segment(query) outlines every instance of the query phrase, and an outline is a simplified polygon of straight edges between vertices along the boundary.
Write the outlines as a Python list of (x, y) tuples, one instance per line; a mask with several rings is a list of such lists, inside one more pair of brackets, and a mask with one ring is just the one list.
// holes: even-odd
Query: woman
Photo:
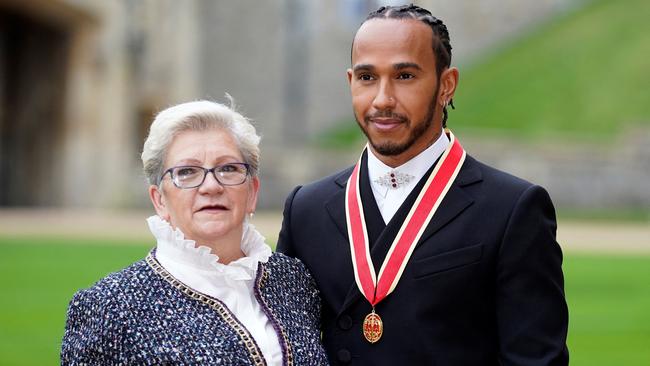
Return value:
[(260, 234), (246, 220), (255, 210), (258, 191), (259, 138), (254, 128), (244, 117), (229, 107), (209, 101), (198, 101), (178, 105), (162, 111), (153, 122), (142, 153), (145, 174), (150, 184), (149, 195), (157, 214), (146, 220), (158, 243), (146, 258), (104, 278), (89, 289), (78, 292), (70, 303), (62, 349), (62, 364), (155, 364), (294, 365), (326, 364), (326, 357), (321, 347), (319, 325), (320, 300), (315, 284), (304, 265), (297, 260), (271, 251)]

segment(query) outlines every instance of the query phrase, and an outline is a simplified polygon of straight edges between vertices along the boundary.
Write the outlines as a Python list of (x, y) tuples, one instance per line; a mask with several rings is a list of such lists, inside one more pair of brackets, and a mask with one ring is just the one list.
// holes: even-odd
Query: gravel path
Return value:
[[(0, 237), (39, 236), (47, 235), (70, 238), (93, 238), (114, 239), (119, 242), (126, 240), (147, 242), (152, 239), (144, 219), (153, 213), (147, 210), (137, 211), (104, 211), (45, 209), (1, 209), (0, 214)], [(564, 220), (559, 222), (558, 239), (565, 252), (643, 253), (650, 254), (650, 223), (628, 222), (578, 221)], [(281, 213), (276, 211), (257, 213), (252, 221), (271, 243), (276, 241), (281, 221)]]

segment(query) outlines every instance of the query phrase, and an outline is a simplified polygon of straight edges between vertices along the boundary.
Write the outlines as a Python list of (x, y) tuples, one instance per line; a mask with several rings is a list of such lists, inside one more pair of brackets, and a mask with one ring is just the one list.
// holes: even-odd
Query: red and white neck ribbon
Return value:
[(346, 219), (352, 260), (356, 283), (361, 292), (373, 307), (391, 293), (395, 288), (416, 245), (457, 175), (466, 157), (466, 153), (451, 131), (447, 131), (450, 142), (422, 189), (389, 249), (377, 277), (374, 268), (371, 258), (366, 224), (360, 196), (359, 183), (360, 158), (348, 181), (346, 189)]

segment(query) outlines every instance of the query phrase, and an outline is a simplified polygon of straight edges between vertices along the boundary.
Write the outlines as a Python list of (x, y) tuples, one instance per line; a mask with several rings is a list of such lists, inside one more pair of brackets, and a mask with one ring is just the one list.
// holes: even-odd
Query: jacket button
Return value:
[(337, 352), (337, 357), (339, 362), (347, 364), (348, 363), (351, 361), (351, 356), (350, 352), (346, 349), (342, 349)]
[(340, 329), (345, 330), (349, 330), (352, 326), (352, 318), (348, 315), (342, 315), (338, 320), (338, 325)]

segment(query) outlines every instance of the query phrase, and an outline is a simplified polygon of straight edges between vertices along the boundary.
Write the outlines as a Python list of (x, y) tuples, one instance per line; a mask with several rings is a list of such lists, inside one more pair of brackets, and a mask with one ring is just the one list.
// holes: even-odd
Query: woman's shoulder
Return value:
[(305, 288), (311, 288), (316, 286), (313, 278), (307, 267), (297, 258), (290, 257), (282, 253), (274, 252), (265, 265), (265, 269), (271, 279), (278, 283), (290, 283)]
[(77, 291), (70, 301), (67, 312), (65, 330), (62, 345), (61, 356), (62, 364), (83, 364), (88, 361), (93, 364), (112, 364), (123, 363), (115, 361), (120, 357), (120, 349), (125, 328), (129, 321), (133, 319), (132, 312), (133, 300), (145, 298), (148, 284), (153, 282), (152, 272), (144, 260), (140, 260), (119, 271), (111, 273), (98, 281), (91, 287)]
[(124, 294), (132, 292), (132, 289), (142, 287), (146, 279), (150, 277), (150, 271), (144, 259), (140, 260), (125, 268), (107, 275), (96, 282), (91, 287), (77, 291), (72, 301), (100, 301), (108, 303), (125, 295)]
[(287, 271), (294, 272), (298, 274), (309, 273), (306, 267), (299, 259), (291, 257), (279, 252), (274, 252), (269, 259), (267, 263), (267, 267), (271, 269), (283, 271)]

